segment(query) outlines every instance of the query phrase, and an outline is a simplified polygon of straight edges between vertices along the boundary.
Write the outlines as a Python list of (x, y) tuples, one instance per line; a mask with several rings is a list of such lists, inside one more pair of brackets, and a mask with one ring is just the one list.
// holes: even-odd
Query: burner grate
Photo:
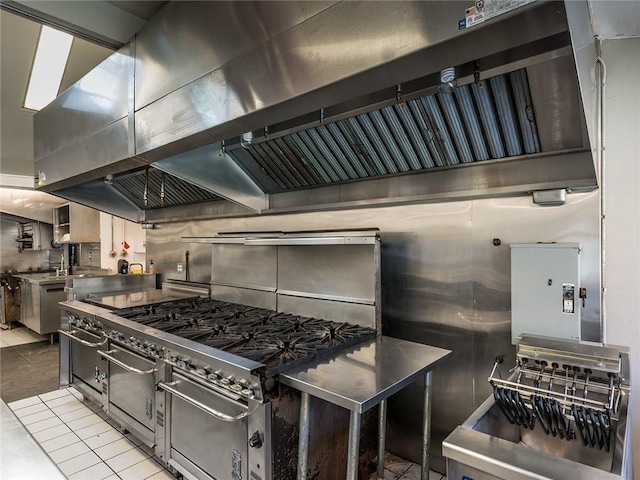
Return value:
[(117, 312), (120, 316), (178, 336), (252, 360), (265, 364), (272, 375), (302, 363), (308, 362), (375, 336), (376, 332), (371, 328), (290, 314), (210, 299), (191, 299), (185, 301), (169, 302), (143, 308), (124, 309)]

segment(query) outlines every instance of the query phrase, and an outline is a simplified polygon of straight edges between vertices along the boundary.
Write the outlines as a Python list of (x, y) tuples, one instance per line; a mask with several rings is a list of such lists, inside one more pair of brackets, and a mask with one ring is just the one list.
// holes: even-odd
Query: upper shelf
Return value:
[(227, 244), (260, 245), (337, 245), (360, 244), (375, 244), (379, 236), (379, 229), (369, 230), (331, 231), (296, 232), (248, 232), (222, 233), (212, 237), (181, 237), (181, 243)]

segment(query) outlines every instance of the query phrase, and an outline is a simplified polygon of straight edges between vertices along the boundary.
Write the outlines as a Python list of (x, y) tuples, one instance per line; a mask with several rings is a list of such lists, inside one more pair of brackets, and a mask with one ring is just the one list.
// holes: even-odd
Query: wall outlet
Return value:
[(177, 271), (178, 273), (182, 273), (183, 271), (183, 263), (177, 263)]

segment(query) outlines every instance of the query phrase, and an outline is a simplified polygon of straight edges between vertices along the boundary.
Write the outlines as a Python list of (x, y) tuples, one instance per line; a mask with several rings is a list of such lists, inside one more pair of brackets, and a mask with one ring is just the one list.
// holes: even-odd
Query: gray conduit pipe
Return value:
[(606, 285), (606, 206), (605, 161), (605, 155), (606, 147), (605, 143), (606, 123), (605, 97), (606, 77), (606, 65), (602, 57), (602, 42), (600, 37), (596, 37), (595, 42), (597, 57), (594, 65), (597, 85), (598, 112), (597, 121), (597, 139), (598, 137), (597, 153), (600, 181), (600, 253), (601, 261), (600, 278), (601, 286), (600, 309), (601, 320), (600, 325), (600, 341), (606, 344), (606, 296), (607, 292)]

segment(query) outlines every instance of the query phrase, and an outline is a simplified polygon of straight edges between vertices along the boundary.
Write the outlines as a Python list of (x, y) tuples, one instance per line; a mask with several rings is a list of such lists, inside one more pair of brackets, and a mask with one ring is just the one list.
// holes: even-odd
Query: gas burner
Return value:
[(197, 299), (158, 304), (150, 307), (126, 309), (117, 312), (121, 317), (224, 351), (265, 364), (272, 375), (292, 366), (309, 361), (375, 336), (375, 330), (365, 327), (290, 314), (216, 300)]

